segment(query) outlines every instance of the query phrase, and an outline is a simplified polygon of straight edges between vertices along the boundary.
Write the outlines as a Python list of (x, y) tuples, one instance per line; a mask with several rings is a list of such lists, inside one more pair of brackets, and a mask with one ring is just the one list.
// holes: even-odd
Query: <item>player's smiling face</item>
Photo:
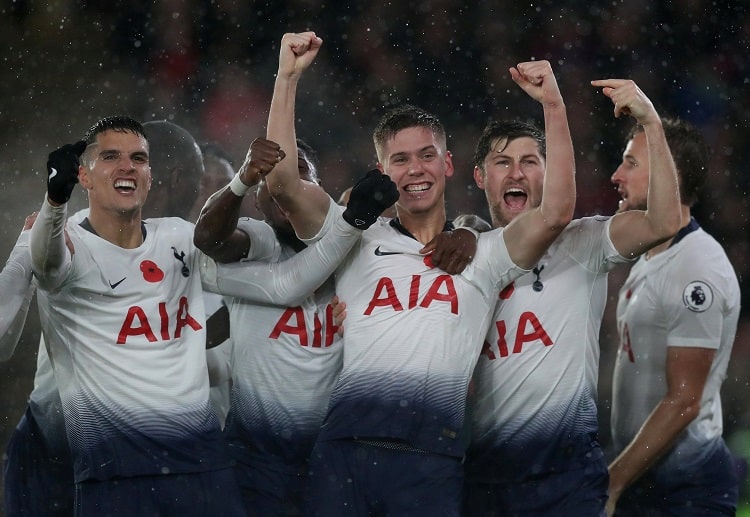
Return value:
[(446, 178), (452, 175), (454, 171), (450, 153), (445, 148), (445, 143), (440, 141), (429, 128), (417, 126), (403, 129), (387, 141), (382, 151), (383, 160), (380, 164), (383, 170), (398, 187), (400, 197), (397, 203), (399, 209), (411, 213), (420, 213), (429, 211), (435, 206), (444, 202)]
[(96, 142), (88, 147), (83, 156), (80, 178), (81, 183), (88, 191), (90, 203), (105, 209), (111, 209), (120, 212), (130, 212), (142, 208), (151, 185), (151, 172), (149, 162), (149, 148), (145, 137), (128, 131), (107, 130), (97, 135)]
[(648, 148), (644, 132), (639, 132), (628, 143), (624, 152), (622, 161), (610, 179), (615, 185), (621, 198), (618, 211), (637, 210), (646, 210), (649, 176)]
[(513, 139), (509, 142), (505, 139), (498, 139), (492, 143), (490, 151), (484, 159), (483, 170), (475, 166), (474, 175), (477, 185), (485, 191), (494, 227), (506, 226), (519, 214), (540, 205), (545, 171), (545, 161), (540, 152), (538, 144), (533, 138), (525, 136)]

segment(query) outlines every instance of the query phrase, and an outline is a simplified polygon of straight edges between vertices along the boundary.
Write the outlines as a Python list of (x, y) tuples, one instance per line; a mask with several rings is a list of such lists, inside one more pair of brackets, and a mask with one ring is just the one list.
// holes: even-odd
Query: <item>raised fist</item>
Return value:
[(374, 223), (384, 210), (393, 205), (399, 198), (398, 188), (389, 177), (376, 169), (372, 169), (353, 186), (343, 217), (348, 223), (357, 228), (362, 229), (368, 228)]
[(48, 179), (47, 186), (48, 198), (52, 201), (58, 204), (62, 204), (67, 203), (78, 180), (78, 171), (80, 163), (79, 159), (87, 146), (86, 141), (79, 141), (74, 144), (67, 144), (49, 154), (47, 164)]

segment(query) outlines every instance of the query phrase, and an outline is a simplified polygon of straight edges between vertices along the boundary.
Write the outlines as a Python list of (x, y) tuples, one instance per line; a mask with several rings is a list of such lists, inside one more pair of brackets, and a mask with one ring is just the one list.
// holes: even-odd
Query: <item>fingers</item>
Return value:
[(526, 81), (537, 86), (541, 86), (545, 78), (552, 74), (551, 64), (545, 60), (540, 61), (534, 61), (519, 63), (516, 68), (519, 75)]
[(277, 143), (267, 139), (258, 137), (251, 144), (244, 162), (240, 168), (240, 173), (243, 182), (247, 185), (255, 185), (260, 181), (261, 177), (266, 175), (272, 171), (276, 164), (285, 158), (286, 154)]
[(602, 87), (602, 93), (608, 97), (614, 103), (614, 114), (616, 118), (623, 114), (633, 116), (640, 124), (647, 124), (649, 121), (658, 119), (658, 114), (649, 99), (640, 89), (634, 81), (626, 79), (605, 79), (591, 81), (592, 86), (598, 87)]
[(426, 244), (425, 244), (423, 248), (419, 250), (420, 255), (421, 254), (428, 254), (434, 251), (436, 248), (437, 243), (436, 242), (436, 238), (433, 238), (433, 239)]
[(553, 72), (549, 61), (544, 60), (519, 63), (516, 67), (509, 68), (512, 80), (518, 85), (531, 97), (540, 102), (552, 102), (561, 100), (560, 92)]
[(330, 303), (332, 308), (332, 312), (334, 324), (337, 327), (336, 332), (341, 336), (343, 336), (343, 323), (346, 317), (346, 303), (340, 301), (338, 297), (334, 296)]
[(27, 230), (31, 228), (33, 225), (37, 217), (38, 213), (36, 211), (27, 216), (24, 223), (23, 230)]

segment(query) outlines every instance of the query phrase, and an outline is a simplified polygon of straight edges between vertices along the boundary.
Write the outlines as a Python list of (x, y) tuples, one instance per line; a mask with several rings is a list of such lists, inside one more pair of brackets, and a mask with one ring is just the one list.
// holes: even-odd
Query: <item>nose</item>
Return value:
[(131, 157), (126, 155), (122, 155), (119, 160), (118, 165), (122, 170), (134, 170), (136, 167), (134, 161)]
[(616, 185), (623, 183), (624, 175), (623, 169), (622, 165), (620, 165), (611, 176), (611, 182)]
[(407, 174), (412, 176), (422, 173), (421, 160), (415, 157), (409, 159)]
[(508, 176), (516, 179), (525, 177), (521, 163), (514, 160), (509, 166), (510, 170), (509, 171)]

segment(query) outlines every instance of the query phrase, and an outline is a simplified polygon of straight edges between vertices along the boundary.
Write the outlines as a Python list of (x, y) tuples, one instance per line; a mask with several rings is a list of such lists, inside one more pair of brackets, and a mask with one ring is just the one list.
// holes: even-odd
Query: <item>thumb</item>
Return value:
[(436, 239), (434, 238), (430, 241), (421, 249), (419, 251), (420, 254), (428, 254), (434, 251), (436, 247)]

